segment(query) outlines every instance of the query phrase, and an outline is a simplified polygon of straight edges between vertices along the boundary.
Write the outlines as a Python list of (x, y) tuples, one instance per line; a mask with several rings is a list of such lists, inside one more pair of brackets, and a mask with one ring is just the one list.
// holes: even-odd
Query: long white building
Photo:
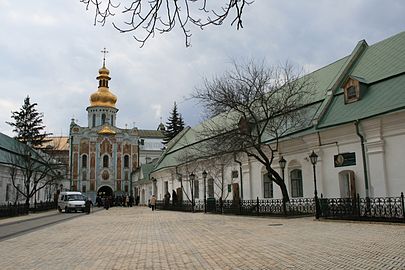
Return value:
[[(363, 40), (358, 43), (351, 54), (309, 74), (316, 80), (316, 92), (310, 105), (312, 113), (308, 114), (308, 125), (300, 131), (281, 138), (278, 158), (274, 160), (272, 167), (282, 174), (279, 161), (282, 157), (286, 162), (284, 177), (290, 197), (295, 198), (308, 198), (314, 196), (314, 182), (313, 167), (309, 157), (313, 150), (319, 156), (315, 168), (318, 194), (330, 198), (339, 198), (352, 197), (358, 194), (362, 197), (380, 197), (399, 196), (405, 189), (405, 179), (402, 169), (405, 165), (405, 32), (403, 32), (370, 46)], [(190, 195), (189, 174), (195, 174), (194, 188), (196, 199), (202, 199), (204, 190), (202, 171), (207, 171), (206, 186), (207, 197), (230, 199), (240, 196), (244, 199), (267, 198), (281, 198), (281, 192), (277, 185), (268, 179), (264, 166), (254, 159), (243, 157), (236, 161), (219, 159), (201, 160), (186, 163), (181, 157), (187, 154), (191, 144), (197, 143), (197, 136), (202, 124), (192, 128), (188, 127), (171, 142), (150, 175), (149, 181), (144, 180), (138, 187), (140, 193), (147, 191), (157, 195), (157, 199), (163, 199), (166, 193), (177, 189), (183, 184), (183, 195)], [(145, 194), (145, 201), (152, 194)]]

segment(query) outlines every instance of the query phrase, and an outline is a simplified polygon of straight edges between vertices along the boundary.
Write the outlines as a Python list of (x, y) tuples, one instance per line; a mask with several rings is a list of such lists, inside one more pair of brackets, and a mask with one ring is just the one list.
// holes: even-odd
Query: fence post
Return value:
[(361, 213), (360, 208), (361, 210), (360, 203), (360, 197), (358, 192), (356, 198), (357, 203), (356, 201), (357, 207), (356, 205), (358, 216), (359, 218), (361, 215)]
[(405, 193), (401, 192), (401, 198), (402, 212), (403, 217), (405, 220), (405, 211), (404, 198), (404, 194)]
[(259, 212), (260, 207), (259, 202), (259, 197), (257, 197), (257, 206), (256, 204), (257, 210), (257, 215), (259, 215), (259, 214), (260, 210)]

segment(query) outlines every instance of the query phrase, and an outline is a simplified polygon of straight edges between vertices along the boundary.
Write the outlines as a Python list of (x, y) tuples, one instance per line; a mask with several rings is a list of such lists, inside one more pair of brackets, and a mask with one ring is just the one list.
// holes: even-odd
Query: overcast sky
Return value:
[(257, 0), (251, 5), (246, 7), (243, 15), (244, 29), (237, 31), (227, 19), (223, 26), (206, 28), (202, 31), (193, 28), (192, 47), (185, 48), (184, 37), (180, 31), (155, 36), (141, 49), (130, 34), (121, 34), (114, 29), (109, 21), (104, 27), (93, 25), (93, 12), (85, 10), (85, 6), (78, 0), (43, 0), (39, 1), (25, 0), (0, 0), (0, 132), (12, 136), (11, 128), (4, 121), (10, 121), (11, 111), (19, 110), (25, 97), (29, 95), (32, 101), (38, 103), (38, 110), (44, 113), (44, 122), (48, 131), (58, 135), (67, 135), (70, 121), (73, 116), (82, 127), (88, 124), (86, 108), (89, 104), (89, 96), (97, 90), (98, 83), (95, 78), (102, 63), (102, 50), (105, 46), (109, 52), (106, 61), (111, 75), (110, 90), (119, 98), (116, 105), (118, 109), (117, 121), (118, 127), (133, 127), (134, 123), (139, 129), (156, 129), (162, 116), (165, 123), (176, 100), (187, 125), (194, 126), (202, 119), (202, 114), (192, 100), (186, 100), (196, 86), (200, 85), (204, 77), (210, 78), (230, 69), (232, 60), (264, 60), (269, 66), (287, 61), (311, 71), (335, 61), (351, 53), (359, 40), (364, 39), (370, 45), (405, 30), (405, 0), (289, 0)]

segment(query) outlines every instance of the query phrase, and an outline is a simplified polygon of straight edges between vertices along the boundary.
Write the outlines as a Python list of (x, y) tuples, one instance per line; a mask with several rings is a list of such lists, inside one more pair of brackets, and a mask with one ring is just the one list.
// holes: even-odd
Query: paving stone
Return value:
[(230, 216), (197, 213), (193, 214), (165, 211), (152, 212), (149, 208), (135, 207), (131, 208), (113, 208), (80, 217), (27, 234), (0, 242), (0, 269), (215, 269), (238, 269), (242, 270), (277, 269), (405, 269), (405, 226), (398, 225), (344, 222), (330, 222), (316, 221), (311, 218), (290, 219)]

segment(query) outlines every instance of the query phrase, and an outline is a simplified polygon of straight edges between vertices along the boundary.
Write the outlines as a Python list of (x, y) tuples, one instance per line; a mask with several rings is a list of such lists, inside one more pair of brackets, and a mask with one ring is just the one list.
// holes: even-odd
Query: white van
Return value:
[(80, 211), (84, 212), (85, 210), (85, 201), (86, 199), (81, 192), (74, 192), (68, 191), (66, 192), (61, 192), (58, 199), (58, 211), (61, 213), (63, 209), (66, 213), (69, 212), (73, 211), (75, 212)]

